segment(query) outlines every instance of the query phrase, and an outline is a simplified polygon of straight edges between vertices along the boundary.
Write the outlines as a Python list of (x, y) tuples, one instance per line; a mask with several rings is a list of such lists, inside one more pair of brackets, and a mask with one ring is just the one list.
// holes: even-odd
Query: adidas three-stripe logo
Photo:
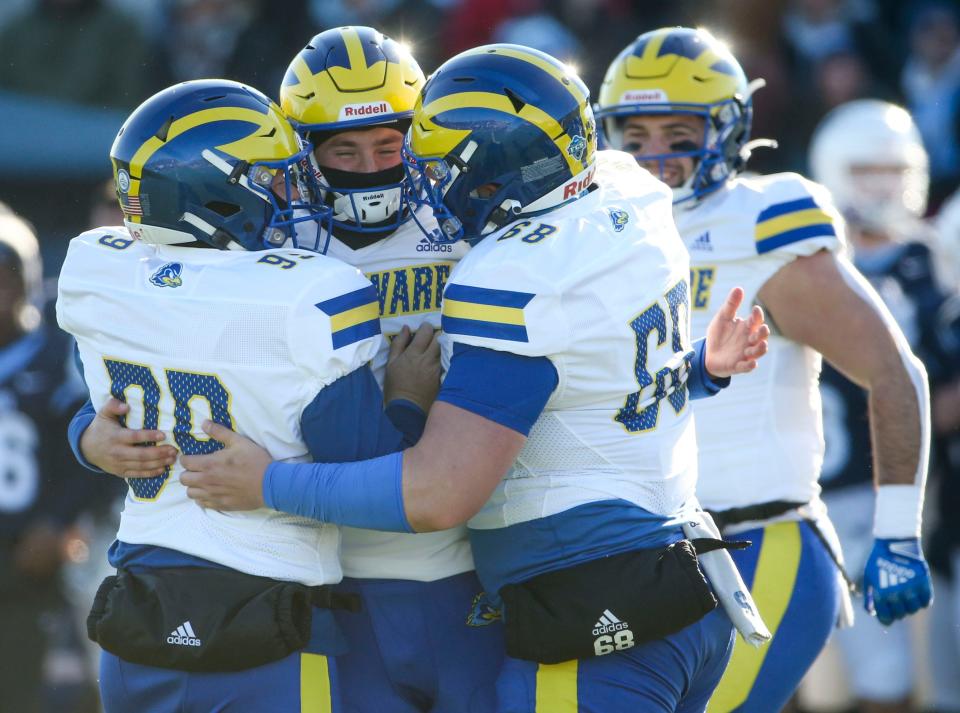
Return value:
[(628, 623), (622, 621), (608, 609), (606, 608), (595, 624), (592, 634), (595, 636), (602, 634), (623, 630), (629, 628)]
[(695, 239), (690, 246), (690, 250), (697, 250), (712, 251), (713, 247), (710, 239), (709, 230)]
[(189, 620), (183, 623), (170, 633), (166, 639), (167, 643), (186, 646), (201, 646), (202, 642), (196, 635)]
[(879, 574), (879, 583), (880, 589), (884, 589), (905, 583), (914, 578), (916, 573), (908, 567), (901, 566), (887, 560), (880, 559), (878, 562)]

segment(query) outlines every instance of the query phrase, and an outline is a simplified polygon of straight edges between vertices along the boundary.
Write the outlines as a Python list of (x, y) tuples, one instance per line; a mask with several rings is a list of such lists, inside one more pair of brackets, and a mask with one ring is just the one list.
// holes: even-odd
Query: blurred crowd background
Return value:
[(4, 0), (0, 5), (0, 197), (33, 222), (41, 236), (48, 274), (55, 274), (67, 240), (86, 226), (98, 205), (112, 200), (100, 187), (110, 175), (108, 148), (127, 112), (156, 91), (172, 83), (200, 77), (224, 77), (248, 83), (275, 98), (288, 63), (314, 33), (343, 24), (368, 24), (409, 43), (426, 74), (455, 53), (488, 42), (513, 42), (535, 47), (574, 64), (595, 95), (609, 62), (639, 33), (665, 25), (705, 26), (730, 44), (750, 78), (765, 77), (768, 86), (755, 95), (755, 136), (777, 139), (779, 150), (758, 152), (750, 164), (755, 171), (806, 170), (807, 144), (818, 121), (831, 108), (851, 99), (870, 96), (896, 101), (910, 108), (931, 156), (931, 214), (960, 182), (960, 1), (893, 0), (487, 0)]
[[(764, 77), (768, 85), (755, 95), (754, 136), (777, 139), (780, 149), (757, 151), (749, 167), (757, 172), (808, 171), (807, 152), (814, 127), (831, 108), (855, 98), (876, 97), (900, 103), (913, 114), (930, 156), (931, 192), (928, 212), (932, 217), (960, 184), (960, 0), (375, 0), (1, 0), (0, 5), (0, 200), (33, 224), (40, 239), (45, 274), (53, 283), (70, 238), (89, 227), (121, 222), (110, 178), (109, 147), (126, 114), (154, 92), (172, 83), (205, 76), (241, 80), (276, 98), (288, 62), (316, 32), (346, 24), (369, 25), (408, 43), (427, 74), (456, 52), (490, 42), (511, 42), (536, 47), (574, 65), (595, 95), (608, 64), (637, 34), (666, 25), (704, 26), (729, 44), (750, 78)], [(77, 611), (50, 615), (45, 627), (56, 634), (44, 674), (51, 683), (50, 711), (96, 710), (90, 661), (83, 658), (79, 623), (89, 602), (81, 600), (105, 569), (102, 552), (110, 534), (110, 515), (94, 511), (105, 527), (89, 526), (64, 541), (68, 585)], [(956, 244), (960, 235), (945, 236)]]

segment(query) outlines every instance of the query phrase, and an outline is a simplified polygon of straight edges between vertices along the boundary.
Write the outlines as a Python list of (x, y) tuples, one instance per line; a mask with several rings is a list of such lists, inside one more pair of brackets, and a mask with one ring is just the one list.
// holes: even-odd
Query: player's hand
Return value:
[(887, 625), (914, 613), (930, 604), (932, 600), (932, 588), (930, 571), (921, 551), (919, 540), (915, 538), (894, 540), (877, 538), (867, 561), (864, 574), (864, 605), (867, 612), (875, 616), (882, 624)]
[(767, 351), (770, 329), (765, 323), (762, 309), (756, 305), (751, 309), (749, 317), (745, 320), (736, 316), (744, 297), (743, 288), (735, 287), (730, 292), (724, 304), (711, 320), (706, 335), (705, 365), (709, 374), (715, 378), (723, 378), (752, 371), (757, 366), (757, 362)]
[(182, 456), (180, 461), (185, 470), (180, 477), (181, 483), (187, 487), (187, 495), (203, 507), (223, 511), (252, 510), (264, 507), (263, 490), (263, 480), (266, 469), (273, 460), (268, 452), (249, 439), (208, 419), (202, 425), (203, 431), (213, 439), (223, 444), (223, 448), (213, 453), (205, 455)]
[(396, 335), (391, 342), (384, 386), (384, 402), (388, 403), (395, 399), (408, 399), (427, 412), (438, 394), (440, 383), (440, 349), (435, 330), (431, 325), (423, 323), (413, 335), (409, 328), (404, 326), (401, 332)]
[(152, 477), (160, 475), (177, 460), (177, 449), (169, 445), (152, 445), (166, 440), (163, 431), (146, 429), (126, 429), (119, 420), (129, 412), (129, 405), (111, 397), (101, 408), (81, 436), (80, 449), (83, 456), (87, 461), (107, 473), (126, 478), (133, 477)]

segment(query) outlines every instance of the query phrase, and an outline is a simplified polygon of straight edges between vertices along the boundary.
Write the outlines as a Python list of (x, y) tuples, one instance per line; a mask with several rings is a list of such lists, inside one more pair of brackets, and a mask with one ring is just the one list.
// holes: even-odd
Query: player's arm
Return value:
[[(208, 456), (183, 457), (182, 462), (189, 472), (181, 476), (189, 495), (205, 506), (222, 510), (251, 509), (263, 505), (324, 521), (370, 529), (401, 531), (426, 531), (444, 529), (463, 523), (478, 511), (518, 455), (528, 434), (558, 384), (557, 370), (548, 357), (529, 357), (486, 348), (456, 344), (438, 400), (431, 409), (423, 437), (414, 447), (397, 454), (359, 463), (272, 464), (268, 454), (252, 442), (214, 424), (204, 423), (204, 431), (227, 446)], [(746, 321), (734, 317), (743, 293), (739, 292), (715, 319), (729, 323), (712, 332), (705, 360), (714, 376), (721, 378), (752, 369), (766, 347), (766, 326), (753, 315)]]
[(387, 371), (386, 396), (377, 383), (369, 364), (365, 364), (322, 389), (301, 415), (301, 432), (313, 460), (319, 462), (352, 462), (397, 452), (416, 443), (424, 431), (427, 413), (439, 389), (439, 347), (432, 327), (425, 323), (414, 335), (406, 328), (394, 338), (390, 351), (391, 358)]
[[(449, 369), (420, 441), (403, 452), (358, 463), (320, 464), (271, 463), (269, 456), (252, 442), (209, 422), (203, 428), (226, 445), (215, 461), (185, 457), (181, 461), (189, 472), (180, 476), (190, 495), (204, 506), (222, 509), (247, 509), (263, 505), (323, 521), (366, 528), (396, 531), (434, 531), (459, 525), (476, 513), (508, 470), (558, 382), (557, 371), (547, 357), (528, 357), (477, 347), (456, 345)], [(252, 486), (245, 494), (238, 486), (239, 479)]]
[[(868, 608), (875, 597), (877, 615), (885, 624), (930, 603), (929, 575), (919, 550), (920, 521), (929, 447), (929, 401), (926, 372), (909, 347), (900, 330), (873, 289), (848, 262), (824, 250), (789, 262), (766, 283), (758, 295), (782, 335), (816, 349), (849, 379), (868, 391), (875, 480), (878, 490), (874, 530), (877, 542), (866, 569)], [(871, 589), (871, 576), (884, 566), (884, 561), (916, 571), (909, 581), (916, 585), (916, 591), (892, 592), (889, 600)]]

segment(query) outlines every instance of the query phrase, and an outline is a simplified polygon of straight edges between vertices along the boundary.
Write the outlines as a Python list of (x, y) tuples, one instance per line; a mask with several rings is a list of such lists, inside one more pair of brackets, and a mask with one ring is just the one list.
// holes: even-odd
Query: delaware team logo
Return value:
[(485, 592), (481, 592), (475, 596), (472, 605), (472, 609), (466, 620), (467, 626), (477, 627), (489, 625), (501, 619), (501, 613), (500, 609), (491, 604)]
[(575, 135), (571, 140), (567, 148), (567, 153), (577, 161), (582, 161), (587, 144), (585, 138), (579, 135)]
[(130, 187), (130, 178), (128, 172), (124, 169), (118, 169), (116, 181), (119, 192), (123, 193), (127, 193)]
[(177, 262), (163, 264), (149, 279), (150, 283), (159, 287), (170, 287), (175, 288), (182, 285), (181, 275), (183, 267), (181, 263)]
[(625, 211), (617, 209), (610, 209), (609, 211), (614, 230), (617, 232), (622, 232), (626, 225), (629, 219), (629, 214)]

